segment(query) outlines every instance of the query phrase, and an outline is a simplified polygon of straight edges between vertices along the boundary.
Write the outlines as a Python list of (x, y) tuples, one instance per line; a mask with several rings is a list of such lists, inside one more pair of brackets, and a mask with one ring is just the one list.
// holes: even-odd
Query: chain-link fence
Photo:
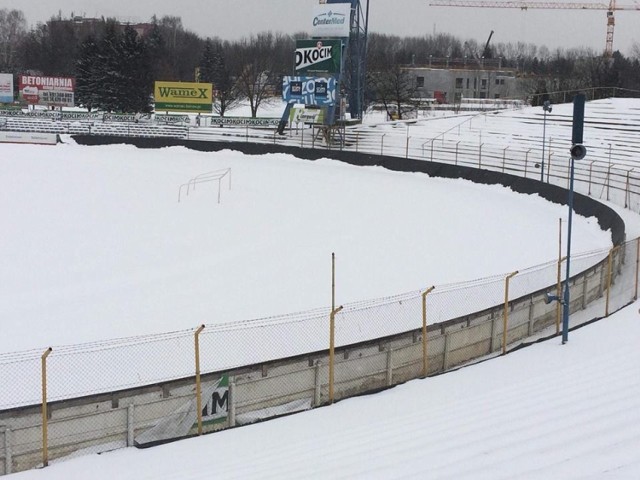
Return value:
[[(0, 473), (15, 472), (87, 452), (97, 452), (133, 445), (146, 446), (177, 438), (253, 422), (311, 408), (448, 370), (483, 357), (502, 354), (535, 334), (552, 335), (560, 330), (560, 304), (547, 302), (547, 294), (557, 295), (561, 259), (528, 269), (462, 283), (431, 287), (400, 295), (314, 311), (238, 323), (200, 326), (191, 330), (35, 351), (0, 355)], [(570, 280), (572, 325), (610, 314), (637, 298), (640, 239), (606, 250), (585, 253), (572, 258), (573, 272), (581, 272)]]
[[(548, 294), (560, 297), (565, 263), (563, 258), (523, 270), (451, 285), (436, 285), (400, 295), (278, 317), (229, 324), (196, 326), (192, 330), (0, 355), (0, 474), (16, 472), (84, 453), (104, 451), (131, 445), (147, 446), (177, 438), (240, 425), (324, 405), (346, 397), (372, 392), (412, 379), (446, 371), (487, 356), (499, 355), (537, 335), (553, 335), (560, 331), (562, 308), (559, 302), (548, 302)], [(311, 128), (280, 137), (267, 130), (225, 128), (225, 135), (239, 139), (323, 149), (338, 148), (383, 155), (391, 155), (501, 171), (539, 180), (541, 170), (535, 166), (543, 152), (536, 147), (518, 148), (465, 142), (446, 136), (461, 128), (473, 128), (474, 117), (433, 139), (418, 138), (407, 131), (401, 143), (396, 134), (344, 129), (329, 131)], [(611, 314), (637, 298), (640, 238), (613, 248), (573, 255), (570, 285), (572, 326)], [(576, 190), (640, 212), (640, 179), (626, 153), (611, 147), (591, 150), (594, 160), (581, 163), (576, 170)], [(551, 140), (545, 155), (546, 165), (544, 181), (567, 187), (567, 162), (557, 161), (568, 146)]]

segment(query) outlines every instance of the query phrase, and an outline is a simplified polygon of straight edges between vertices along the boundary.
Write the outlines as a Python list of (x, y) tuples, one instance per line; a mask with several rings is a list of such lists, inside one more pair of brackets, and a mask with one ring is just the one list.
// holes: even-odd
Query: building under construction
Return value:
[(416, 87), (416, 96), (427, 101), (431, 99), (440, 104), (461, 104), (464, 99), (512, 99), (521, 97), (521, 91), (515, 69), (502, 67), (502, 59), (432, 58), (427, 65), (406, 65), (404, 69)]

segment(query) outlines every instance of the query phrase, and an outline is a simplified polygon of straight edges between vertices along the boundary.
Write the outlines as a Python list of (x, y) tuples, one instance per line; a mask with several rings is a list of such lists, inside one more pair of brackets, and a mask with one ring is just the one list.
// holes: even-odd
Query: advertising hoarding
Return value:
[(263, 117), (259, 118), (241, 117), (210, 117), (210, 125), (237, 126), (266, 127), (277, 127), (280, 121), (280, 117)]
[[(155, 424), (135, 437), (135, 446), (148, 446), (174, 439), (182, 438), (197, 431), (198, 412), (197, 407), (197, 400), (194, 396), (175, 409), (171, 414), (157, 419)], [(202, 426), (206, 427), (227, 421), (229, 406), (229, 378), (227, 374), (214, 382), (202, 384)]]
[(285, 76), (283, 79), (283, 99), (287, 102), (294, 102), (309, 105), (331, 105), (336, 103), (336, 90), (337, 84), (336, 77), (318, 77), (296, 76)]
[(31, 75), (19, 75), (19, 94), (27, 103), (40, 105), (66, 107), (74, 107), (75, 78), (63, 77), (33, 76)]
[(13, 74), (0, 73), (0, 103), (12, 103), (14, 95), (13, 94)]
[(349, 37), (350, 29), (351, 3), (333, 3), (331, 4), (322, 4), (314, 6), (313, 11), (311, 32), (313, 37)]
[(295, 54), (295, 71), (298, 74), (315, 73), (340, 73), (341, 68), (342, 48), (342, 41), (334, 39), (320, 39), (318, 40), (297, 40)]
[(155, 111), (203, 112), (211, 113), (213, 100), (213, 85), (209, 83), (179, 82), (174, 82), (156, 81), (154, 87)]

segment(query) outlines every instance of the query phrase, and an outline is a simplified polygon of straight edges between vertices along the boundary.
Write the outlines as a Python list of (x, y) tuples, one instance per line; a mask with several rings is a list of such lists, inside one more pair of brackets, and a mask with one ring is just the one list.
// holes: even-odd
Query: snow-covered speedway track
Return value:
[[(62, 463), (44, 471), (23, 472), (23, 478), (78, 478), (90, 467), (94, 478), (207, 478), (213, 468), (220, 478), (470, 478), (634, 478), (640, 474), (640, 394), (640, 358), (636, 346), (639, 335), (637, 304), (607, 319), (573, 332), (569, 344), (561, 347), (555, 339), (494, 360), (445, 375), (409, 383), (371, 397), (349, 400), (308, 413), (145, 451), (123, 450), (98, 457), (85, 457)], [(419, 124), (379, 124), (371, 134), (364, 125), (349, 133), (351, 148), (401, 156), (417, 156), (428, 161), (433, 152), (438, 160), (473, 165), (482, 150), (481, 166), (536, 178), (532, 149), (535, 136), (526, 122), (536, 123), (537, 110), (503, 114), (492, 116), (448, 120), (436, 130), (433, 121), (424, 122), (430, 134), (421, 136)], [(577, 188), (585, 192), (598, 184), (596, 198), (609, 194), (612, 201), (637, 211), (640, 188), (635, 187), (632, 133), (615, 136), (618, 173), (608, 160), (607, 148), (610, 130), (595, 139), (595, 165), (581, 171)], [(517, 240), (520, 251), (539, 250), (554, 252), (558, 215), (549, 213), (551, 220), (539, 237)], [(554, 108), (560, 118), (548, 120), (550, 135), (566, 138), (567, 125), (562, 105)], [(551, 163), (550, 180), (564, 186), (565, 165)], [(620, 122), (636, 125), (635, 104), (631, 101)], [(628, 239), (639, 235), (638, 221), (626, 214)], [(251, 445), (260, 453), (249, 453), (250, 461), (237, 453)], [(435, 282), (424, 276), (411, 284), (418, 288)], [(270, 139), (266, 140), (306, 144), (302, 136), (288, 140)], [(523, 267), (554, 258), (544, 254)], [(489, 230), (502, 224), (500, 217), (489, 221)], [(342, 276), (343, 282), (358, 275), (357, 270)], [(500, 274), (513, 268), (506, 265), (491, 273)], [(552, 241), (544, 248), (539, 243), (547, 236)], [(216, 451), (215, 458), (207, 458), (203, 451)], [(461, 155), (463, 145), (468, 144), (468, 155)], [(614, 105), (621, 109), (624, 101), (615, 99)], [(487, 248), (475, 239), (479, 252)], [(468, 124), (486, 122), (479, 129)], [(185, 349), (192, 336), (184, 335)], [(170, 460), (180, 457), (179, 467)], [(380, 271), (393, 269), (387, 264)]]

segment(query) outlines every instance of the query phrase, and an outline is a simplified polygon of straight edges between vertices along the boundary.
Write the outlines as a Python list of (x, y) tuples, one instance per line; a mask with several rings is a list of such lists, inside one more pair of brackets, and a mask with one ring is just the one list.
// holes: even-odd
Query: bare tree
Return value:
[(23, 12), (19, 10), (0, 9), (0, 70), (9, 71), (15, 67), (17, 60), (16, 52), (20, 43), (26, 35), (26, 20)]
[(277, 38), (270, 31), (240, 41), (236, 46), (235, 58), (238, 71), (236, 86), (241, 95), (249, 102), (252, 118), (256, 117), (259, 106), (270, 97), (275, 95), (277, 83), (281, 81), (277, 73), (277, 67), (273, 53), (276, 49)]
[(415, 100), (417, 96), (415, 83), (406, 69), (402, 69), (400, 65), (395, 63), (390, 63), (387, 68), (373, 72), (369, 76), (369, 84), (374, 96), (376, 102), (382, 104), (386, 111), (389, 118), (396, 119), (403, 119), (408, 112), (415, 111), (417, 107)]

